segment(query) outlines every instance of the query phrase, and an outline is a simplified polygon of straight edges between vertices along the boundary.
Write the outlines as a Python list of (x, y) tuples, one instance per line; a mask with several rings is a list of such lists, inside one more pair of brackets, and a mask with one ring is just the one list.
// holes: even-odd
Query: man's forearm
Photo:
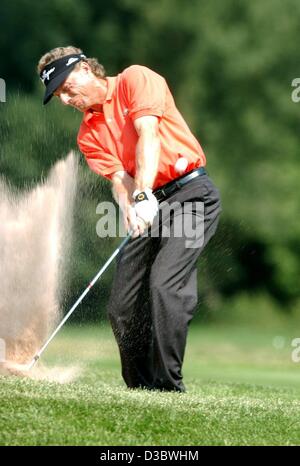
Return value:
[(135, 185), (135, 189), (142, 191), (146, 188), (152, 188), (157, 174), (160, 152), (160, 140), (158, 134), (153, 130), (148, 131), (144, 131), (140, 133), (138, 141), (136, 148), (136, 166)]
[(112, 178), (112, 192), (115, 199), (118, 204), (119, 204), (121, 208), (125, 207), (125, 204), (132, 204), (132, 194), (134, 190), (135, 186), (134, 180), (127, 172), (123, 171), (119, 171), (114, 174)]

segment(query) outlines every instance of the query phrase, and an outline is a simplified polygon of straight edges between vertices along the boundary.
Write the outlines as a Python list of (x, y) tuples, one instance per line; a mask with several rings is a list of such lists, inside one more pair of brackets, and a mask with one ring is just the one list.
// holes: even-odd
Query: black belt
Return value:
[(177, 178), (153, 191), (153, 195), (154, 194), (158, 201), (160, 201), (168, 197), (175, 192), (195, 178), (199, 176), (206, 175), (206, 171), (203, 166), (195, 169), (188, 173)]

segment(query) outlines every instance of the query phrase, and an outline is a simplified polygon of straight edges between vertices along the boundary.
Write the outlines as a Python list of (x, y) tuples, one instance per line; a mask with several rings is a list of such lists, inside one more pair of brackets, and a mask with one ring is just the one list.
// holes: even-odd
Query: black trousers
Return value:
[[(191, 181), (160, 204), (159, 215), (147, 235), (131, 240), (118, 256), (117, 265), (108, 306), (108, 314), (119, 349), (122, 367), (122, 377), (129, 388), (141, 387), (151, 389), (186, 391), (182, 379), (182, 367), (186, 343), (188, 328), (197, 304), (197, 260), (206, 245), (217, 229), (219, 215), (221, 211), (219, 193), (210, 178), (204, 174)], [(185, 228), (180, 229), (180, 223), (185, 222)], [(175, 206), (173, 210), (167, 209), (170, 205)]]

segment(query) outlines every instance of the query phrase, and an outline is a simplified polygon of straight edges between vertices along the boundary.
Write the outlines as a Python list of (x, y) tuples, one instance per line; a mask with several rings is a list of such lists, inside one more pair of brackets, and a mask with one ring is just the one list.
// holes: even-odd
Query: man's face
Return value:
[(63, 104), (71, 106), (83, 112), (96, 104), (102, 104), (105, 95), (103, 91), (103, 87), (99, 87), (95, 77), (88, 67), (82, 67), (77, 70), (73, 70), (62, 84), (54, 93), (61, 101)]

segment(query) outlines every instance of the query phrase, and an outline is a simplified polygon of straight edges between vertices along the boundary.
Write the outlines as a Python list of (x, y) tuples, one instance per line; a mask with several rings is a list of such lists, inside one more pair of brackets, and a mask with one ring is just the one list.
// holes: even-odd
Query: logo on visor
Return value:
[(78, 61), (78, 58), (74, 57), (70, 58), (69, 58), (66, 64), (66, 66), (68, 66), (72, 64), (74, 62)]
[(52, 68), (46, 72), (46, 70), (44, 70), (42, 74), (41, 79), (43, 82), (44, 84), (46, 79), (49, 81), (50, 77), (50, 75), (53, 71), (54, 73), (55, 67)]

